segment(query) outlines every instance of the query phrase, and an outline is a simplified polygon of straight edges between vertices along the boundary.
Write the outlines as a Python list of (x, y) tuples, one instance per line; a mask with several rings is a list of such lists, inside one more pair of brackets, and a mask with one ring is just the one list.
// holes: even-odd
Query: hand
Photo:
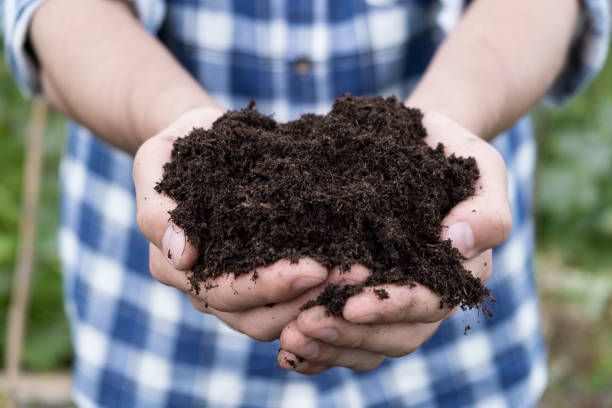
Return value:
[(173, 141), (187, 134), (195, 127), (209, 128), (223, 112), (218, 109), (200, 108), (188, 112), (164, 130), (144, 143), (139, 149), (134, 160), (133, 174), (136, 192), (138, 225), (145, 236), (150, 242), (150, 272), (155, 279), (164, 284), (175, 287), (188, 294), (194, 307), (202, 312), (213, 314), (233, 328), (257, 340), (270, 341), (278, 338), (283, 327), (297, 316), (300, 306), (323, 290), (322, 284), (327, 278), (327, 270), (314, 260), (305, 258), (293, 265), (287, 260), (280, 260), (266, 267), (257, 268), (258, 278), (253, 282), (251, 273), (234, 277), (230, 270), (227, 275), (208, 282), (211, 289), (202, 289), (198, 295), (194, 293), (187, 278), (187, 272), (195, 263), (198, 253), (185, 237), (184, 232), (170, 221), (168, 212), (177, 205), (168, 197), (157, 193), (154, 188), (163, 175), (163, 165), (170, 160)]
[[(302, 312), (283, 329), (281, 336), (281, 350), (276, 358), (281, 367), (307, 374), (316, 374), (336, 366), (341, 366), (360, 371), (367, 371), (375, 368), (387, 357), (400, 357), (412, 353), (434, 334), (443, 320), (452, 316), (457, 309), (440, 308), (440, 298), (422, 285), (411, 288), (407, 286), (384, 285), (367, 289), (362, 293), (348, 299), (341, 317), (337, 318), (327, 315), (323, 306), (317, 306)], [(484, 282), (490, 278), (492, 271), (492, 248), (502, 243), (510, 232), (512, 223), (507, 194), (507, 182), (505, 166), (502, 158), (494, 148), (447, 117), (436, 113), (428, 113), (423, 120), (428, 132), (427, 143), (434, 148), (440, 142), (445, 144), (445, 155), (472, 156), (476, 159), (481, 175), (477, 182), (475, 195), (455, 206), (443, 221), (441, 234), (444, 239), (450, 239), (452, 243), (466, 258), (463, 266)], [(336, 270), (330, 274), (329, 283), (363, 283), (370, 273), (363, 265), (353, 265), (348, 273), (341, 274)], [(380, 299), (372, 290), (384, 288), (389, 294), (389, 299)]]

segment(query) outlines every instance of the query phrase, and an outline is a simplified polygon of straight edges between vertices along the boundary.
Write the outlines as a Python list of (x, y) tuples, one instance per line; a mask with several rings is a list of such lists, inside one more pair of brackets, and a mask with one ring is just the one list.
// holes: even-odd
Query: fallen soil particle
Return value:
[(296, 369), (297, 366), (294, 360), (287, 358), (285, 358), (285, 361), (294, 369)]
[(490, 292), (462, 266), (463, 256), (446, 240), (441, 240), (442, 220), (455, 205), (473, 195), (479, 172), (474, 158), (445, 157), (443, 144), (432, 148), (426, 144), (421, 111), (403, 106), (396, 98), (362, 98), (346, 95), (336, 101), (330, 113), (324, 116), (306, 114), (296, 121), (281, 124), (255, 110), (253, 102), (245, 109), (225, 113), (209, 130), (194, 128), (186, 137), (175, 140), (170, 162), (165, 165), (163, 178), (155, 190), (171, 197), (178, 205), (169, 215), (175, 224), (184, 230), (188, 240), (200, 250), (196, 265), (188, 277), (194, 290), (210, 287), (210, 280), (229, 273), (239, 276), (283, 258), (296, 262), (302, 257), (311, 257), (328, 268), (339, 267), (345, 271), (353, 264), (363, 264), (373, 272), (363, 285), (328, 286), (321, 295), (303, 307), (324, 304), (331, 315), (340, 315), (346, 299), (368, 287), (384, 284), (413, 285), (422, 284), (441, 297), (441, 306), (481, 307)]
[(373, 291), (378, 297), (381, 300), (387, 299), (389, 298), (389, 294), (388, 293), (385, 289), (378, 289), (374, 288)]

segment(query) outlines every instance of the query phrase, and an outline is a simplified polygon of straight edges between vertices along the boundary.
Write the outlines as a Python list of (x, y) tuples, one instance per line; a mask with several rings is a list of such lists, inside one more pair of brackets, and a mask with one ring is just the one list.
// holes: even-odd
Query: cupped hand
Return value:
[(283, 327), (298, 315), (300, 306), (320, 292), (328, 276), (327, 270), (317, 262), (308, 258), (304, 258), (293, 264), (286, 260), (280, 260), (271, 265), (257, 268), (258, 279), (252, 280), (252, 273), (235, 276), (231, 273), (206, 282), (196, 295), (188, 280), (188, 272), (197, 260), (198, 252), (190, 243), (181, 229), (171, 222), (169, 212), (177, 205), (168, 196), (155, 192), (154, 187), (163, 177), (163, 165), (170, 160), (173, 143), (176, 139), (187, 134), (195, 127), (209, 128), (224, 111), (210, 108), (199, 108), (187, 112), (167, 128), (144, 143), (135, 154), (133, 173), (137, 204), (137, 223), (143, 234), (150, 242), (150, 272), (155, 279), (162, 283), (176, 288), (188, 294), (193, 305), (196, 309), (216, 316), (231, 327), (257, 340), (270, 341), (278, 338)]
[[(385, 357), (402, 357), (415, 351), (434, 334), (444, 319), (451, 317), (457, 311), (440, 307), (441, 298), (422, 285), (410, 286), (384, 285), (374, 287), (348, 299), (341, 317), (329, 316), (322, 305), (304, 311), (284, 327), (280, 338), (281, 346), (277, 359), (280, 367), (306, 374), (316, 374), (333, 367), (340, 366), (362, 371), (372, 370), (382, 363)], [(428, 113), (423, 120), (428, 133), (427, 143), (435, 148), (439, 142), (445, 144), (445, 155), (470, 156), (475, 158), (480, 171), (480, 177), (475, 186), (475, 195), (455, 206), (442, 222), (441, 237), (449, 240), (466, 257), (463, 266), (484, 283), (490, 278), (492, 271), (492, 249), (502, 243), (510, 233), (512, 222), (507, 193), (507, 177), (503, 159), (493, 147), (447, 117), (437, 113)], [(363, 265), (353, 265), (346, 274), (335, 270), (330, 274), (329, 282), (339, 284), (363, 283), (370, 273)], [(382, 300), (373, 289), (385, 289), (390, 296)]]

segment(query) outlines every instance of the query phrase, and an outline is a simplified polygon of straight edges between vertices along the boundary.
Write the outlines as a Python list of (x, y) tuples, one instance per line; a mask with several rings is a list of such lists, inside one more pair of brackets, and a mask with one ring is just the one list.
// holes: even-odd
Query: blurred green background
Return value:
[[(611, 58), (598, 79), (581, 96), (565, 106), (554, 111), (539, 109), (533, 115), (539, 143), (539, 159), (535, 206), (538, 240), (536, 271), (543, 302), (542, 309), (550, 354), (549, 371), (550, 383), (541, 405), (545, 407), (612, 407), (612, 253), (609, 249), (612, 242), (612, 98), (612, 62)], [(71, 350), (68, 326), (62, 307), (62, 294), (56, 236), (58, 221), (58, 163), (63, 146), (64, 121), (57, 115), (52, 114), (45, 138), (41, 205), (38, 217), (37, 257), (23, 361), (24, 369), (35, 372), (66, 370), (71, 364)], [(4, 63), (0, 62), (0, 256), (0, 366), (4, 361), (6, 315), (10, 294), (16, 253), (20, 214), (20, 196), (26, 130), (30, 112), (30, 103), (22, 98), (11, 79)]]

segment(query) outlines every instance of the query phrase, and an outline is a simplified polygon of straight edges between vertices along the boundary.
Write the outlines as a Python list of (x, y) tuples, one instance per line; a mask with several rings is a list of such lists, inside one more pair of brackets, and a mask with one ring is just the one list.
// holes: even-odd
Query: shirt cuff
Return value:
[[(28, 46), (28, 32), (31, 19), (35, 11), (45, 0), (5, 0), (3, 6), (3, 22), (5, 57), (15, 79), (22, 92), (28, 96), (39, 95), (42, 91), (39, 66)], [(142, 24), (150, 33), (155, 34), (159, 29), (165, 17), (166, 9), (164, 0), (124, 0), (134, 4), (136, 13)]]
[(585, 88), (601, 70), (606, 60), (610, 38), (610, 7), (609, 0), (580, 0), (581, 12), (579, 23), (569, 51), (566, 63), (555, 82), (542, 101), (546, 105), (559, 105), (565, 102)]

